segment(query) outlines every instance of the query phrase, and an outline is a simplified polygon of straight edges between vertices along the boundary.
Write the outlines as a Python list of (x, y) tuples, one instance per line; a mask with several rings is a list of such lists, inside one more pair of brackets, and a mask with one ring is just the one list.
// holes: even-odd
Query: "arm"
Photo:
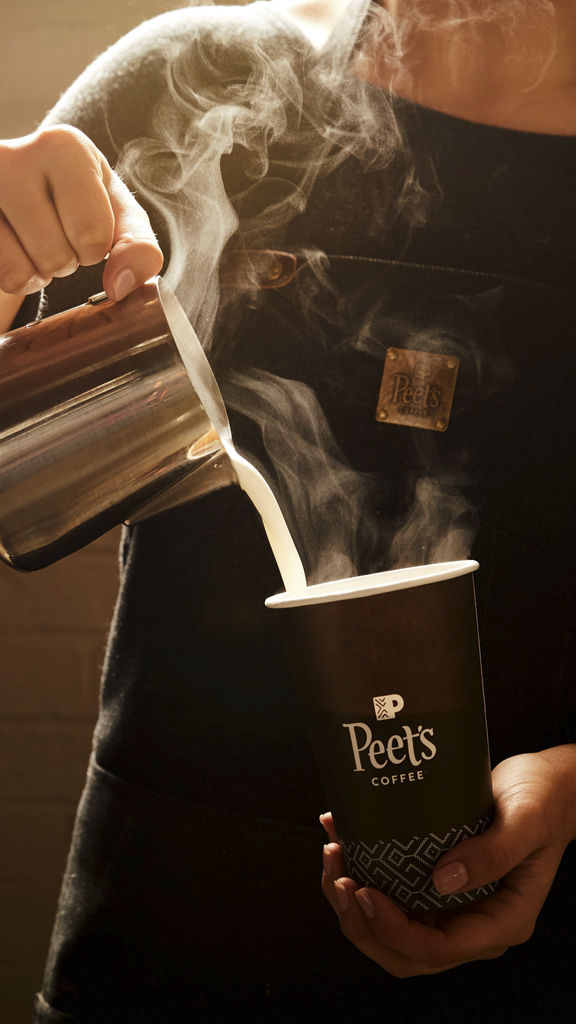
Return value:
[(416, 919), (407, 916), (393, 901), (374, 889), (361, 888), (344, 875), (345, 869), (330, 815), (322, 818), (331, 841), (325, 849), (323, 890), (338, 916), (343, 933), (364, 953), (397, 978), (438, 973), (468, 961), (494, 958), (531, 937), (538, 915), (553, 882), (565, 848), (576, 836), (576, 744), (510, 758), (494, 769), (495, 819), (485, 834), (467, 841), (439, 858), (433, 877), (440, 892), (461, 892), (502, 879), (499, 891), (464, 912), (442, 912), (435, 916)]
[[(189, 12), (171, 12), (141, 26), (99, 57), (64, 94), (36, 132), (24, 138), (0, 142), (0, 331), (9, 330), (26, 294), (36, 294), (45, 283), (54, 279), (48, 290), (50, 313), (73, 305), (103, 287), (117, 298), (121, 295), (120, 274), (125, 270), (135, 275), (134, 285), (126, 274), (122, 279), (125, 292), (161, 270), (162, 256), (150, 223), (136, 201), (140, 198), (127, 189), (112, 170), (124, 145), (145, 129), (145, 120), (158, 95), (163, 71), (192, 18)], [(35, 317), (39, 303), (36, 297), (21, 314), (22, 322)], [(74, 266), (93, 268), (73, 273)], [(106, 265), (99, 265), (110, 252)]]
[[(262, 46), (276, 47), (276, 38), (292, 55), (293, 45), (284, 26), (278, 27), (272, 19), (257, 19), (243, 8), (208, 7), (169, 12), (141, 25), (96, 59), (64, 94), (46, 118), (37, 134), (8, 145), (20, 147), (19, 158), (41, 151), (52, 132), (70, 131), (70, 125), (84, 134), (86, 163), (98, 163), (104, 184), (109, 175), (112, 188), (108, 198), (128, 205), (131, 196), (109, 168), (118, 166), (135, 199), (145, 207), (168, 262), (173, 242), (179, 243), (180, 263), (174, 260), (175, 274), (195, 291), (189, 305), (204, 324), (203, 296), (209, 306), (213, 296), (208, 279), (236, 222), (234, 211), (226, 204), (221, 172), (221, 161), (231, 170), (230, 141), (226, 119), (222, 131), (216, 131), (212, 117), (205, 118), (206, 108), (217, 108), (228, 87), (238, 92), (237, 78), (246, 72), (245, 52), (256, 31), (262, 33)], [(113, 270), (125, 269), (109, 260), (106, 267), (80, 259), (84, 267), (71, 278), (54, 275), (47, 292), (49, 313), (72, 306), (103, 287), (114, 292)], [(22, 261), (16, 285), (0, 283), (0, 290), (19, 289), (27, 269), (33, 274), (24, 283), (26, 290), (38, 288), (43, 277)], [(189, 154), (191, 175), (185, 173), (179, 183), (178, 152)], [(207, 216), (219, 203), (220, 219), (215, 233)], [(242, 174), (232, 190), (243, 192), (247, 185)], [(84, 205), (86, 198), (80, 177), (75, 178)], [(105, 245), (98, 243), (100, 259), (106, 255)], [(66, 161), (61, 161), (58, 173), (66, 174)], [(15, 165), (16, 153), (3, 153)], [(296, 35), (296, 45), (305, 48), (301, 36)], [(75, 253), (74, 244), (67, 244), (68, 255)], [(160, 154), (157, 163), (150, 159), (151, 152)], [(153, 239), (149, 227), (144, 227), (147, 239)], [(58, 263), (67, 253), (58, 252)], [(18, 189), (23, 183), (16, 174)], [(52, 260), (45, 270), (52, 271)], [(22, 316), (31, 320), (27, 310)]]

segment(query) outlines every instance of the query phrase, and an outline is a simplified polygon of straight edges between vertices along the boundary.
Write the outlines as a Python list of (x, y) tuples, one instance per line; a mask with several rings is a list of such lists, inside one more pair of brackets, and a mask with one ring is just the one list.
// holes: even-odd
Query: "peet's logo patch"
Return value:
[(376, 411), (376, 419), (381, 422), (445, 432), (448, 427), (459, 366), (459, 359), (455, 356), (436, 353), (395, 348), (390, 348), (387, 353)]

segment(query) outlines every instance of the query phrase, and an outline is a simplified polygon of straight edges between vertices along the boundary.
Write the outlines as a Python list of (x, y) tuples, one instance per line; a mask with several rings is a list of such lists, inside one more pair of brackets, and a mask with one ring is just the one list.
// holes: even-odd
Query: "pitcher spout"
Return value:
[(233, 484), (238, 484), (238, 479), (229, 457), (223, 449), (219, 447), (218, 451), (199, 460), (186, 477), (139, 508), (125, 520), (126, 525), (135, 525), (163, 513), (177, 508), (212, 492)]

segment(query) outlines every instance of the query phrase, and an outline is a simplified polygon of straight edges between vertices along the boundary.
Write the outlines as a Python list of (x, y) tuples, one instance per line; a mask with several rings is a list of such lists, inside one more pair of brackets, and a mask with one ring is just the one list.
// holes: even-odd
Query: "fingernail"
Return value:
[(136, 279), (134, 273), (128, 269), (124, 269), (117, 274), (112, 284), (113, 297), (115, 301), (119, 301), (131, 292), (136, 285)]
[(324, 872), (327, 878), (331, 880), (333, 877), (333, 861), (332, 854), (325, 844), (323, 848), (323, 862)]
[(375, 916), (375, 908), (371, 897), (367, 891), (363, 889), (359, 889), (355, 894), (361, 909), (366, 916), (371, 919)]
[(53, 276), (56, 278), (63, 278), (71, 275), (77, 270), (79, 265), (77, 259), (71, 259), (68, 263), (64, 265), (54, 272)]
[(17, 294), (32, 294), (45, 288), (51, 283), (51, 277), (41, 277), (38, 275), (34, 275), (24, 285)]
[(438, 893), (442, 895), (447, 895), (458, 891), (466, 886), (469, 880), (468, 873), (463, 863), (459, 862), (453, 862), (445, 866), (436, 870), (433, 874), (433, 883)]
[(346, 887), (340, 882), (335, 882), (335, 894), (340, 913), (346, 912), (349, 907), (349, 895)]
[(328, 816), (328, 812), (326, 812), (319, 815), (319, 822), (326, 832), (328, 832), (328, 829), (327, 829), (325, 820)]

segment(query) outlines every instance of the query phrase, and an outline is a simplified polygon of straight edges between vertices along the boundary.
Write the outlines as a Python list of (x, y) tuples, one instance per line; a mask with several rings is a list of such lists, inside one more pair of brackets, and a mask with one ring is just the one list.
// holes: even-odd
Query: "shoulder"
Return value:
[(249, 76), (255, 53), (270, 64), (284, 56), (293, 62), (308, 61), (311, 45), (291, 19), (283, 16), (281, 6), (262, 0), (242, 6), (200, 6), (171, 11), (144, 22), (121, 39), (93, 61), (57, 102), (45, 119), (44, 124), (69, 123), (81, 128), (111, 160), (138, 131), (144, 132), (151, 112), (166, 93), (173, 94), (180, 87), (212, 92), (225, 81), (236, 80)]

